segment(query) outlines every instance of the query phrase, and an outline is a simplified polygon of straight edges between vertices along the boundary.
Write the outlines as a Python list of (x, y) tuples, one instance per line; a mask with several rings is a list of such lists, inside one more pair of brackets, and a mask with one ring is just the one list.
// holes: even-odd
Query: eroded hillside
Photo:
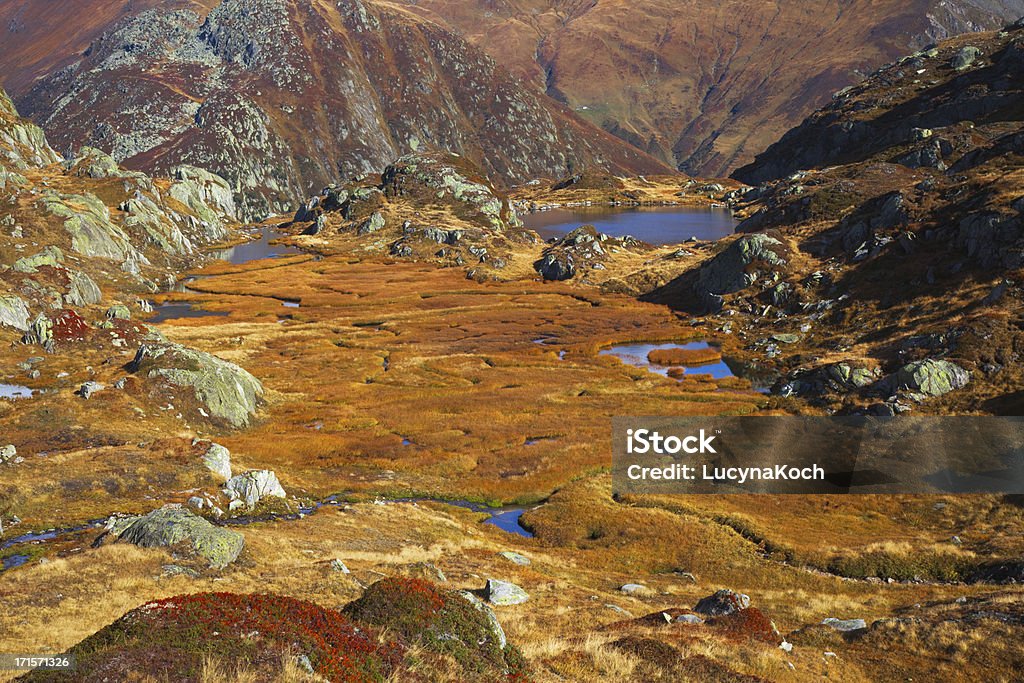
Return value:
[(587, 119), (661, 159), (695, 175), (724, 176), (753, 157), (839, 90), (886, 62), (913, 49), (959, 33), (996, 28), (1024, 14), (1024, 4), (1016, 0), (993, 2), (920, 0), (872, 2), (751, 2), (744, 0), (714, 3), (668, 0), (579, 2), (575, 0), (511, 0), (499, 3), (479, 0), (421, 0), (402, 2), (412, 10), (454, 26), (537, 89), (566, 103)]

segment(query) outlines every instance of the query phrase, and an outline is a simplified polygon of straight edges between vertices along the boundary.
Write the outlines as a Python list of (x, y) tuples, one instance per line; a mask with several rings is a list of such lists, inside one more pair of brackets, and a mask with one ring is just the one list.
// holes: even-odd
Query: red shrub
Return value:
[(297, 649), (308, 656), (316, 672), (332, 681), (377, 681), (385, 678), (399, 666), (402, 651), (395, 644), (381, 645), (372, 630), (356, 626), (340, 613), (298, 599), (269, 595), (242, 595), (227, 593), (203, 593), (176, 597), (153, 602), (135, 611), (136, 625), (145, 627), (150, 637), (169, 638), (180, 647), (189, 648), (198, 640), (210, 642), (215, 632), (221, 647), (230, 647), (230, 640), (259, 638), (263, 642), (286, 649)]
[(89, 333), (91, 328), (79, 314), (73, 310), (67, 309), (63, 309), (56, 314), (52, 319), (53, 325), (52, 333), (55, 341), (83, 341)]

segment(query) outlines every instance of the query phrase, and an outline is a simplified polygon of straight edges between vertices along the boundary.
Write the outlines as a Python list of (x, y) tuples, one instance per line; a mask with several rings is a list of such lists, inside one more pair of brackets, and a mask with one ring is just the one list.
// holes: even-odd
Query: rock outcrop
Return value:
[(211, 567), (223, 568), (236, 560), (244, 548), (244, 537), (239, 533), (219, 527), (185, 509), (177, 507), (164, 507), (140, 517), (115, 520), (106, 532), (117, 540), (149, 548), (162, 547), (183, 548), (208, 562)]
[(238, 501), (246, 507), (251, 509), (261, 502), (270, 498), (285, 498), (287, 494), (273, 471), (265, 470), (252, 470), (233, 477), (226, 482), (225, 491), (233, 501)]
[(233, 428), (248, 426), (255, 416), (265, 390), (257, 379), (240, 367), (204, 352), (167, 342), (155, 342), (142, 345), (129, 366), (130, 371), (155, 382), (157, 391), (168, 391), (178, 395), (185, 405), (191, 405), (201, 419), (209, 419)]

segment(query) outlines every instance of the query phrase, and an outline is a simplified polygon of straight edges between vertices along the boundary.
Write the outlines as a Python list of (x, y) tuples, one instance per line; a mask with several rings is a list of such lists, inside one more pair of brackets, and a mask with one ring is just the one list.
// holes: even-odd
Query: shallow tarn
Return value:
[(660, 245), (681, 243), (693, 237), (703, 241), (713, 241), (733, 234), (737, 224), (730, 210), (672, 206), (644, 207), (624, 207), (592, 206), (534, 212), (522, 216), (525, 227), (534, 230), (545, 239), (560, 237), (583, 225), (591, 224), (600, 232), (616, 237), (630, 236), (653, 245)]
[[(694, 374), (709, 375), (715, 379), (738, 377), (750, 381), (754, 390), (763, 393), (767, 393), (776, 378), (753, 372), (748, 372), (744, 365), (732, 359), (724, 358), (720, 361), (702, 364), (684, 364), (677, 366), (654, 364), (647, 357), (652, 351), (676, 349), (689, 350), (718, 349), (717, 345), (704, 341), (695, 341), (683, 343), (657, 342), (638, 342), (615, 345), (599, 351), (599, 355), (617, 357), (621, 362), (670, 378), (669, 371), (672, 367), (685, 367), (688, 373), (692, 370)], [(684, 381), (686, 374), (676, 380)]]
[(35, 392), (31, 389), (22, 385), (0, 383), (0, 399), (16, 400), (19, 399), (32, 398)]

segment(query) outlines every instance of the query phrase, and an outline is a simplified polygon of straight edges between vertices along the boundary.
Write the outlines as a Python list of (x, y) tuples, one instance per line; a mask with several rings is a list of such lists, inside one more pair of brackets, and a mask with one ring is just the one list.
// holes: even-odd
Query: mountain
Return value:
[[(629, 174), (666, 171), (661, 163), (586, 123), (546, 96), (529, 91), (484, 53), (446, 29), (386, 3), (345, 0), (336, 3), (289, 0), (224, 0), (208, 11), (194, 3), (123, 5), (123, 10), (103, 10), (113, 21), (101, 29), (71, 29), (73, 47), (92, 40), (79, 57), (38, 59), (32, 68), (16, 73), (19, 106), (45, 129), (58, 149), (73, 149), (84, 143), (104, 150), (130, 168), (161, 172), (185, 162), (222, 174), (234, 186), (243, 216), (255, 218), (292, 208), (294, 201), (343, 176), (378, 171), (404, 153), (424, 148), (451, 150), (474, 160), (496, 179), (508, 183), (543, 176), (560, 176), (590, 164)], [(34, 17), (33, 11), (48, 20), (54, 12), (49, 3), (29, 2), (15, 20), (21, 47), (3, 51), (18, 58), (33, 35), (47, 25)], [(87, 3), (87, 8), (67, 6), (66, 20), (103, 3)], [(28, 76), (55, 67), (29, 87)]]
[(737, 0), (709, 4), (688, 0), (404, 0), (409, 9), (456, 28), (537, 89), (559, 99), (591, 121), (645, 151), (689, 173), (704, 176), (723, 176), (745, 163), (826, 101), (833, 92), (856, 82), (882, 64), (933, 41), (963, 32), (995, 28), (1024, 15), (1022, 0), (814, 0), (807, 2), (756, 2)]
[(1001, 31), (960, 36), (887, 65), (816, 113), (736, 174), (763, 184), (734, 192), (738, 212), (749, 217), (737, 227), (745, 235), (722, 243), (716, 255), (649, 297), (687, 310), (711, 312), (711, 320), (742, 338), (750, 359), (780, 372), (777, 393), (810, 397), (838, 410), (870, 409), (885, 414), (909, 410), (926, 399), (942, 396), (938, 405), (951, 412), (976, 411), (1015, 414), (1020, 405), (1018, 357), (1024, 345), (1019, 281), (1024, 258), (1024, 20)]

